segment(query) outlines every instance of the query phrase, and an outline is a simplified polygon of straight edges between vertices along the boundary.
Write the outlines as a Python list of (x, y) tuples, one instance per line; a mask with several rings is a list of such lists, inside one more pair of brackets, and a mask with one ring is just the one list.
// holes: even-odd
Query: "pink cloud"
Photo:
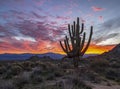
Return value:
[(70, 10), (64, 13), (66, 15), (71, 15), (73, 12)]
[[(37, 4), (35, 5), (41, 6), (47, 1), (45, 0), (40, 0), (42, 1), (38, 1), (34, 2)], [(35, 0), (33, 0), (33, 1), (34, 1)]]
[(93, 11), (95, 11), (96, 12), (105, 10), (105, 8), (98, 7), (94, 6), (92, 6)]
[(54, 25), (58, 23), (56, 21), (52, 21), (51, 20), (50, 24)]
[(67, 20), (71, 18), (70, 17), (58, 16), (55, 18), (63, 20)]

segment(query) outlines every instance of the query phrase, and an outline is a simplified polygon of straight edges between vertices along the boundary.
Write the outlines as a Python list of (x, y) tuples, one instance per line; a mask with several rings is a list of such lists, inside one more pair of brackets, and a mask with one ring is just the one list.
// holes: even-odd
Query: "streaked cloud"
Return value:
[(94, 38), (95, 40), (93, 41), (95, 41), (97, 45), (114, 45), (120, 43), (120, 38), (119, 40), (120, 36), (120, 17), (116, 17), (112, 19), (108, 21), (107, 21), (100, 25), (99, 29), (98, 27), (99, 30), (95, 32), (96, 34), (95, 33), (96, 38)]
[(105, 8), (98, 7), (96, 6), (92, 6), (92, 10), (96, 12), (105, 10)]

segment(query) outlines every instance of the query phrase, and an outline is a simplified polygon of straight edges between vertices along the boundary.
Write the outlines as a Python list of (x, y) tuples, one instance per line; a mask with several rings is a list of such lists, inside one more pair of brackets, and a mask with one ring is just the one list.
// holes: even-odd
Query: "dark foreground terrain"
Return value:
[(73, 60), (67, 59), (63, 61), (59, 60), (52, 60), (48, 58), (44, 59), (40, 59), (39, 57), (35, 56), (32, 57), (27, 60), (23, 61), (0, 61), (0, 89), (120, 89), (120, 44), (119, 44), (112, 50), (108, 52), (101, 55), (96, 56), (83, 59), (79, 61), (79, 66), (78, 68), (74, 68), (72, 61)]
[(35, 60), (37, 61), (29, 60), (25, 61), (1, 62), (0, 67), (0, 89), (120, 89), (120, 60), (116, 58), (115, 60), (115, 58), (108, 60), (99, 58), (95, 59), (95, 56), (93, 61), (90, 57), (89, 61), (86, 59), (81, 60), (79, 66), (80, 64), (79, 68), (74, 68), (72, 64), (72, 61), (68, 60), (64, 61), (56, 60)]

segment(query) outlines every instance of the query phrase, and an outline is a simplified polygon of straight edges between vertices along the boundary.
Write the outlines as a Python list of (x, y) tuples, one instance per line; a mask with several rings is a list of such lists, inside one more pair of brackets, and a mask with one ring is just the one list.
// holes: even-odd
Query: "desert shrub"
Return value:
[(91, 87), (87, 85), (82, 81), (76, 78), (75, 78), (72, 80), (73, 84), (73, 89), (93, 89)]
[(64, 75), (64, 73), (62, 71), (58, 70), (57, 69), (54, 73), (55, 77), (60, 77)]
[(32, 71), (33, 73), (38, 75), (41, 74), (42, 70), (41, 67), (36, 67), (32, 68)]
[(109, 65), (109, 61), (105, 59), (94, 59), (96, 60), (92, 60), (91, 67), (108, 67)]
[(46, 78), (48, 80), (54, 80), (55, 78), (54, 74), (52, 73), (51, 73), (47, 75)]
[(40, 67), (36, 67), (32, 69), (32, 74), (38, 76), (36, 75), (47, 76), (50, 72), (51, 74), (50, 70), (44, 70), (44, 69)]
[(45, 63), (38, 61), (36, 61), (35, 65), (36, 63), (36, 66), (40, 67), (45, 70), (47, 69), (47, 65)]
[(5, 81), (7, 80), (0, 80), (0, 89), (16, 89), (16, 88), (11, 80)]
[(7, 70), (5, 66), (0, 66), (0, 74), (4, 74)]
[(84, 74), (87, 78), (89, 80), (94, 83), (100, 83), (101, 82), (100, 75), (99, 75), (93, 71), (91, 71), (87, 72), (86, 74)]
[(41, 75), (31, 75), (31, 82), (35, 84), (40, 83), (42, 83), (44, 79), (43, 78)]
[(19, 66), (12, 66), (11, 68), (7, 70), (7, 71), (3, 76), (4, 79), (7, 79), (12, 78), (12, 77), (21, 73), (23, 69)]
[(10, 63), (6, 63), (5, 66), (7, 70), (11, 68), (12, 64)]
[(66, 62), (62, 62), (62, 64), (58, 65), (61, 67), (59, 68), (66, 69), (73, 68), (73, 65), (70, 63)]
[(41, 75), (42, 71), (41, 73), (41, 68), (40, 67), (36, 67), (34, 68), (33, 69), (30, 77), (33, 84), (34, 83), (39, 83), (43, 82), (43, 77)]
[(14, 75), (16, 75), (20, 73), (23, 69), (19, 66), (12, 66), (11, 69), (11, 73)]
[(51, 80), (56, 76), (54, 75), (55, 71), (51, 71), (51, 69), (48, 69), (44, 70), (46, 69), (41, 69), (41, 67), (37, 67), (33, 69), (33, 73), (32, 74), (34, 78), (34, 76), (39, 78), (42, 77), (43, 77), (48, 80)]
[(23, 73), (15, 77), (14, 76), (13, 82), (15, 86), (19, 89), (21, 89), (24, 85), (29, 83), (30, 79), (30, 77), (31, 73), (29, 72), (23, 72)]
[(119, 71), (115, 69), (110, 68), (106, 71), (105, 76), (106, 78), (117, 81), (119, 82), (120, 78), (120, 72)]
[(24, 68), (24, 70), (29, 71), (31, 71), (33, 64), (33, 63), (29, 61), (26, 61), (22, 63), (22, 64)]
[(120, 63), (118, 62), (113, 62), (109, 65), (113, 68), (120, 68)]
[(52, 72), (56, 70), (57, 68), (58, 70), (58, 66), (53, 63), (49, 62), (44, 63), (47, 65), (47, 70), (51, 71)]
[(102, 59), (94, 59), (96, 60), (92, 60), (91, 65), (90, 63), (91, 68), (97, 72), (104, 72), (107, 66), (108, 68), (109, 64), (108, 60)]

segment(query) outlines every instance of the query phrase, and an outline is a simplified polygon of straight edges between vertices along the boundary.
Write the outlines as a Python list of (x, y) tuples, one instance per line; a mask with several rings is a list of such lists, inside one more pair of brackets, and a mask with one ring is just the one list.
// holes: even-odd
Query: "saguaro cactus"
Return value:
[(79, 23), (79, 18), (77, 18), (77, 24), (74, 20), (73, 25), (68, 24), (69, 37), (67, 36), (65, 36), (65, 38), (63, 42), (64, 42), (63, 44), (61, 40), (60, 42), (60, 46), (61, 46), (63, 50), (67, 55), (66, 57), (69, 58), (73, 58), (73, 62), (75, 67), (78, 67), (78, 63), (80, 59), (84, 54), (87, 50), (89, 46), (92, 36), (93, 32), (93, 26), (91, 26), (90, 30), (90, 34), (88, 39), (88, 43), (87, 41), (86, 46), (85, 44), (86, 32), (84, 32), (84, 23), (82, 23), (80, 27)]

